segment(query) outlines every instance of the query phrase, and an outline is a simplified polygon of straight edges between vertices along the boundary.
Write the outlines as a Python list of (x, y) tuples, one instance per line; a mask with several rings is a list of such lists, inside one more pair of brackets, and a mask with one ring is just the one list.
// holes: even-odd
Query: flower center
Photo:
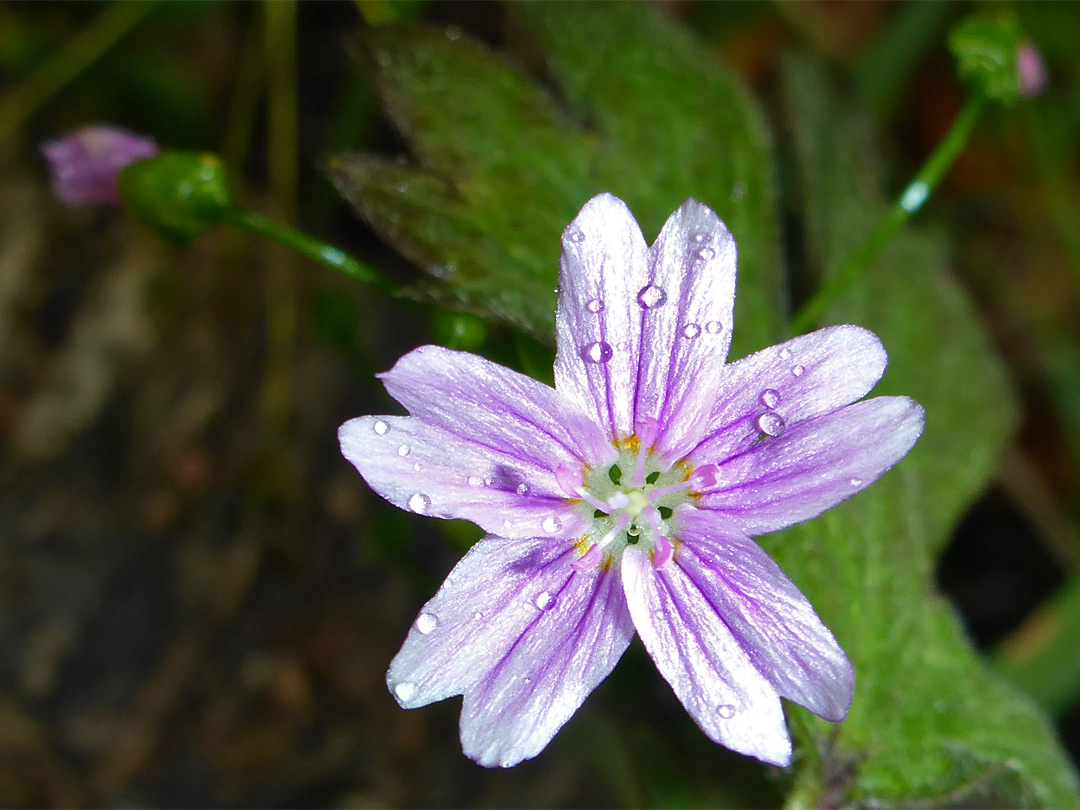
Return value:
[(578, 539), (578, 549), (581, 555), (575, 564), (582, 568), (606, 567), (619, 561), (627, 545), (639, 545), (651, 555), (654, 566), (661, 568), (669, 562), (674, 550), (673, 532), (670, 522), (675, 510), (684, 503), (692, 503), (699, 491), (715, 483), (717, 471), (715, 465), (706, 465), (695, 470), (685, 461), (663, 467), (655, 458), (651, 445), (656, 433), (647, 425), (638, 435), (616, 444), (619, 455), (615, 463), (607, 468), (575, 468), (562, 465), (556, 471), (557, 481), (568, 497), (581, 502), (581, 508), (592, 512), (592, 524), (587, 533)]

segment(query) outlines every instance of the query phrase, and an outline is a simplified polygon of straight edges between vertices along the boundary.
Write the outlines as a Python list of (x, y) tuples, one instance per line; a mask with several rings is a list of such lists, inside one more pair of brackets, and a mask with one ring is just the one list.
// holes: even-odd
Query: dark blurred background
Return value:
[[(388, 695), (383, 675), (416, 612), (477, 534), (472, 526), (417, 519), (380, 502), (338, 453), (336, 427), (352, 415), (399, 411), (372, 377), (414, 346), (483, 329), (476, 344), (498, 358), (517, 337), (506, 327), (477, 325), (418, 303), (391, 300), (256, 238), (220, 228), (183, 249), (166, 243), (118, 210), (67, 209), (51, 197), (40, 142), (86, 123), (109, 122), (152, 135), (162, 146), (218, 151), (230, 168), (234, 198), (343, 246), (404, 284), (419, 273), (379, 241), (338, 196), (325, 175), (329, 156), (351, 150), (396, 154), (404, 149), (354, 61), (351, 32), (389, 16), (452, 25), (500, 50), (510, 35), (502, 7), (486, 3), (163, 3), (125, 12), (101, 3), (6, 3), (0, 15), (0, 806), (771, 806), (782, 801), (783, 778), (762, 765), (714, 746), (697, 731), (638, 645), (541, 756), (511, 771), (486, 771), (463, 758), (457, 739), (458, 700), (406, 713)], [(1014, 10), (1049, 66), (1048, 92), (1030, 105), (987, 116), (922, 218), (953, 233), (956, 274), (976, 302), (1023, 398), (1023, 427), (993, 486), (960, 523), (937, 574), (979, 647), (1007, 662), (1023, 661), (1069, 604), (1053, 602), (1080, 564), (1080, 375), (1076, 292), (1080, 271), (1077, 152), (1080, 129), (1080, 12), (1071, 4), (1024, 3)], [(944, 38), (968, 4), (812, 3), (665, 4), (774, 109), (777, 56), (791, 46), (815, 50), (877, 119), (894, 188), (899, 190), (948, 128), (964, 99)], [(78, 58), (80, 38), (107, 13), (131, 30), (48, 93), (26, 91), (66, 47)], [(1071, 690), (1053, 707), (1072, 756), (1080, 756), (1080, 713)]]

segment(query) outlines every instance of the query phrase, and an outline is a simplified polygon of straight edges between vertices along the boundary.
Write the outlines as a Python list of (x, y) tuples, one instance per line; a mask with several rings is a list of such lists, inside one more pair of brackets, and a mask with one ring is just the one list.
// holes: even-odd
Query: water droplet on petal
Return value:
[(693, 339), (699, 336), (701, 332), (701, 328), (698, 324), (692, 323), (687, 323), (682, 330), (682, 335), (688, 339)]
[(719, 321), (714, 320), (707, 323), (705, 328), (708, 333), (713, 335), (718, 334), (723, 330), (723, 324)]
[(473, 616), (474, 620), (479, 621), (483, 619), (484, 618), (484, 614), (480, 611), (476, 611)]
[(708, 247), (703, 247), (697, 252), (697, 256), (700, 260), (705, 261), (709, 261), (715, 256), (715, 252), (712, 248)]
[(796, 365), (791, 370), (792, 374), (796, 377), (801, 377), (805, 371), (805, 367), (801, 365)]
[(716, 710), (720, 717), (726, 719), (730, 719), (736, 714), (736, 708), (730, 704), (723, 704), (718, 706)]
[(602, 312), (604, 308), (604, 304), (602, 300), (598, 298), (594, 298), (587, 301), (586, 308), (590, 313), (596, 314)]
[(412, 449), (406, 444), (399, 445), (398, 452), (399, 457), (404, 457), (408, 456)]
[(424, 468), (420, 462), (415, 462), (413, 466), (414, 471), (419, 472)]
[(408, 507), (415, 513), (424, 514), (431, 505), (431, 500), (427, 495), (418, 492), (413, 494), (409, 499), (407, 503)]
[(478, 476), (468, 476), (467, 482), (470, 486), (475, 487), (479, 487), (484, 485), (484, 479)]
[(554, 516), (547, 516), (542, 522), (541, 526), (544, 531), (549, 534), (554, 534), (560, 530), (562, 526), (561, 520)]
[(652, 309), (660, 306), (665, 303), (667, 296), (665, 291), (661, 288), (655, 285), (650, 284), (641, 289), (638, 295), (638, 301), (641, 306), (646, 309)]
[(518, 484), (516, 491), (519, 496), (523, 496), (527, 495), (529, 491), (529, 486), (523, 482)]
[(613, 351), (610, 345), (603, 341), (598, 341), (588, 344), (583, 351), (582, 356), (586, 361), (598, 364), (603, 364), (608, 362), (612, 358)]
[(764, 389), (760, 396), (760, 402), (766, 407), (770, 409), (775, 409), (780, 401), (780, 395), (778, 391), (774, 389)]
[(786, 427), (784, 420), (781, 416), (773, 412), (767, 412), (758, 418), (757, 423), (759, 430), (766, 435), (774, 437), (781, 435), (784, 431)]
[(782, 348), (779, 353), (780, 360), (788, 360), (791, 356), (791, 350), (787, 348)]
[(547, 591), (541, 591), (535, 598), (534, 603), (539, 610), (547, 610), (554, 606), (555, 600)]
[(858, 478), (851, 478), (848, 483), (853, 487), (861, 487), (864, 483), (862, 479)]
[(414, 683), (406, 681), (395, 685), (394, 692), (398, 699), (402, 701), (408, 701), (416, 694), (417, 688)]
[(694, 242), (699, 243), (705, 241), (707, 235), (703, 232), (698, 232), (693, 234), (691, 238)]
[(432, 632), (436, 627), (438, 623), (437, 617), (429, 613), (422, 613), (416, 618), (415, 625), (419, 633), (426, 635)]
[(579, 243), (583, 241), (585, 237), (583, 232), (579, 230), (575, 229), (568, 232), (567, 237), (571, 242)]
[(378, 435), (385, 435), (390, 429), (389, 424), (382, 420), (378, 420), (373, 423), (373, 431)]

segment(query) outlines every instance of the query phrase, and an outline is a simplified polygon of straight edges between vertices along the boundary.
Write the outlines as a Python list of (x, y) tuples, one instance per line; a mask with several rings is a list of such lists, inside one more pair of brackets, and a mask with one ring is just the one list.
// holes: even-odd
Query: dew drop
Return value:
[(534, 603), (539, 610), (547, 610), (553, 607), (555, 602), (554, 598), (546, 591), (541, 591), (535, 598)]
[(373, 425), (373, 431), (378, 435), (384, 435), (389, 432), (390, 428), (389, 424), (382, 420), (377, 420)]
[(851, 478), (848, 483), (853, 487), (859, 487), (863, 485), (863, 480), (859, 478)]
[(549, 534), (554, 534), (560, 530), (562, 526), (561, 520), (554, 516), (547, 516), (542, 522), (541, 526), (544, 531)]
[(461, 28), (457, 26), (451, 26), (446, 29), (446, 35), (449, 40), (453, 42), (459, 40), (462, 34)]
[(403, 194), (407, 193), (408, 189), (408, 183), (402, 183), (397, 186), (398, 192)]
[(394, 692), (398, 699), (402, 701), (408, 701), (416, 694), (417, 688), (414, 683), (406, 681), (395, 685)]
[(598, 298), (594, 298), (587, 301), (586, 308), (590, 313), (596, 314), (602, 312), (604, 308), (604, 304), (602, 300)]
[(516, 491), (518, 495), (523, 496), (527, 495), (529, 491), (529, 486), (523, 482), (518, 484)]
[(760, 396), (760, 402), (766, 407), (770, 409), (775, 409), (780, 401), (780, 395), (778, 391), (774, 389), (764, 389)]
[(473, 615), (474, 620), (479, 621), (483, 619), (484, 618), (484, 614), (480, 611), (476, 611)]
[(419, 472), (423, 469), (423, 465), (419, 462), (415, 462), (413, 466), (413, 468), (415, 472)]
[(468, 476), (467, 482), (470, 486), (475, 487), (479, 487), (484, 485), (484, 479), (478, 476)]
[(722, 322), (713, 320), (707, 323), (705, 328), (708, 333), (714, 335), (718, 334), (722, 331), (723, 327)]
[(571, 242), (579, 243), (583, 241), (585, 237), (583, 232), (579, 230), (575, 229), (568, 232), (567, 237)]
[(688, 339), (693, 339), (699, 336), (701, 332), (701, 327), (695, 323), (687, 323), (682, 330), (682, 335)]
[(693, 234), (691, 238), (696, 243), (700, 243), (706, 240), (706, 234), (703, 232), (698, 232)]
[(597, 341), (587, 345), (582, 352), (583, 359), (589, 362), (600, 364), (606, 363), (612, 358), (613, 351), (610, 345), (603, 341)]
[(715, 256), (715, 252), (712, 248), (708, 247), (703, 247), (697, 252), (697, 256), (700, 260), (705, 261), (709, 261)]
[(431, 499), (425, 494), (417, 492), (410, 497), (407, 503), (408, 507), (415, 513), (424, 514), (431, 505)]
[(779, 436), (783, 433), (786, 427), (785, 423), (782, 417), (771, 411), (761, 415), (758, 419), (757, 423), (759, 430), (766, 435), (774, 437)]
[(731, 719), (736, 714), (736, 708), (730, 704), (723, 704), (717, 707), (716, 711), (723, 719)]
[(796, 365), (791, 370), (792, 374), (796, 377), (801, 377), (805, 371), (805, 367), (801, 365)]
[(655, 285), (650, 284), (641, 289), (638, 295), (638, 301), (641, 306), (646, 309), (652, 309), (660, 306), (665, 303), (667, 296), (663, 289)]
[(790, 358), (792, 353), (790, 349), (786, 348), (782, 348), (779, 353), (779, 358), (782, 360), (786, 360)]
[(426, 635), (432, 632), (436, 627), (438, 623), (437, 617), (429, 613), (421, 613), (417, 618), (415, 622), (416, 629), (422, 634)]
[(412, 449), (406, 444), (399, 445), (398, 452), (399, 457), (404, 457), (408, 456)]

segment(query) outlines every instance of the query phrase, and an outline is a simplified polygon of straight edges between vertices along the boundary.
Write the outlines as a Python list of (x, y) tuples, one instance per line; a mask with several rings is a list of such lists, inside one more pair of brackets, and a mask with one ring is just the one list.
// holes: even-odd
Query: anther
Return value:
[(571, 498), (583, 500), (594, 508), (609, 514), (614, 511), (609, 505), (590, 494), (584, 487), (583, 473), (579, 467), (560, 463), (555, 470), (555, 478), (560, 489)]
[(652, 561), (654, 569), (659, 570), (669, 563), (673, 556), (673, 548), (669, 538), (663, 535), (657, 535), (654, 541), (653, 554), (653, 559)]

